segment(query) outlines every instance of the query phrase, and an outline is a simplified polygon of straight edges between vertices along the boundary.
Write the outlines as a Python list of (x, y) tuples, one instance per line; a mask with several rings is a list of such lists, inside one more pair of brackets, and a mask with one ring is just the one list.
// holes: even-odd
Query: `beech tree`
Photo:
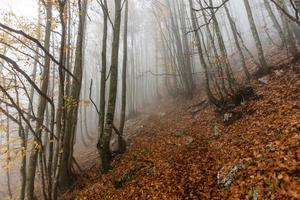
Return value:
[(109, 96), (107, 104), (107, 112), (105, 116), (104, 130), (102, 135), (100, 144), (101, 152), (101, 164), (102, 162), (101, 169), (103, 173), (108, 172), (110, 168), (110, 163), (112, 158), (109, 145), (110, 140), (112, 132), (114, 128), (114, 121), (116, 101), (117, 89), (118, 68), (119, 50), (120, 37), (121, 17), (121, 0), (115, 0), (115, 17), (113, 27), (113, 38), (112, 47), (111, 60), (110, 75)]

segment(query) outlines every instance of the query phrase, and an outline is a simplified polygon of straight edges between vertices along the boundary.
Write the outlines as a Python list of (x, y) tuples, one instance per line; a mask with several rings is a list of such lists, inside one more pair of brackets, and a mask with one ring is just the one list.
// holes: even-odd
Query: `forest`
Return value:
[(109, 199), (281, 199), (300, 199), (300, 0), (0, 0), (0, 199), (6, 200)]

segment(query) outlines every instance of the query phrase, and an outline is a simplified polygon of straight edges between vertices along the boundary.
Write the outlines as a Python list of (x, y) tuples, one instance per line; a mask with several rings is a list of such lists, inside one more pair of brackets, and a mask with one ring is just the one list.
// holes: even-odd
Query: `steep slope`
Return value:
[(81, 176), (73, 190), (66, 195), (64, 199), (218, 199), (255, 199), (258, 195), (259, 199), (300, 199), (300, 75), (289, 69), (274, 71), (267, 84), (255, 80), (252, 85), (260, 99), (244, 103), (234, 110), (242, 114), (240, 118), (226, 127), (223, 123), (223, 117), (215, 113), (213, 107), (204, 102), (198, 106), (190, 107), (202, 101), (200, 95), (187, 105), (187, 102), (172, 102), (164, 100), (158, 109), (166, 106), (165, 111), (157, 114), (153, 114), (146, 119), (143, 126), (129, 128), (131, 132), (130, 145), (128, 150), (121, 158), (117, 158), (113, 163), (113, 170), (106, 175), (101, 175), (95, 167)]

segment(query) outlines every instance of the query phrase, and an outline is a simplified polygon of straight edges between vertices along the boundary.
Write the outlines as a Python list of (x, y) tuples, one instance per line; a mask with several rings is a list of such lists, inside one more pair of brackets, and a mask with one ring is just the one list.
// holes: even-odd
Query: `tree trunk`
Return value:
[(108, 24), (108, 19), (107, 6), (107, 2), (108, 1), (104, 0), (102, 7), (103, 16), (103, 28), (102, 47), (101, 57), (102, 61), (101, 75), (100, 88), (100, 108), (98, 116), (99, 116), (98, 127), (99, 136), (98, 139), (97, 148), (100, 156), (102, 155), (102, 151), (103, 149), (101, 145), (101, 141), (103, 137), (104, 128), (105, 114), (105, 100), (106, 86), (106, 82), (107, 54), (107, 44)]
[[(27, 175), (26, 180), (26, 198), (29, 199), (33, 199), (34, 197), (34, 185), (36, 170), (38, 155), (39, 150), (35, 147), (33, 147), (30, 157), (29, 162)], [(52, 1), (48, 0), (47, 2), (46, 11), (46, 20), (45, 39), (45, 43), (44, 45), (46, 50), (49, 52), (50, 46), (51, 27), (52, 21)], [(39, 138), (42, 132), (42, 127), (44, 119), (44, 115), (46, 106), (47, 103), (45, 98), (44, 97), (40, 97), (38, 107), (37, 119), (36, 130), (36, 134)], [(43, 79), (42, 78), (41, 91), (45, 94), (47, 94), (49, 78), (50, 66), (50, 58), (47, 54), (45, 57), (45, 62), (42, 75)], [(39, 139), (35, 137), (34, 142), (38, 144), (38, 140)]]
[(65, 134), (63, 142), (63, 149), (61, 166), (60, 170), (60, 181), (59, 185), (62, 192), (67, 190), (71, 185), (73, 181), (73, 174), (71, 169), (73, 154), (74, 139), (76, 132), (76, 128), (78, 116), (78, 110), (80, 98), (81, 86), (82, 82), (83, 62), (83, 47), (84, 33), (86, 18), (87, 4), (87, 0), (78, 0), (79, 14), (79, 23), (77, 37), (75, 56), (75, 61), (73, 75), (78, 79), (72, 81), (70, 88), (70, 96), (71, 100), (69, 103), (68, 115), (67, 116)]
[[(291, 29), (291, 26), (288, 17), (281, 12), (280, 13), (284, 29), (284, 35), (285, 37), (287, 50), (296, 58), (299, 56), (299, 52), (296, 45), (296, 41)], [(284, 1), (282, 0), (278, 0), (279, 5), (285, 10), (288, 12), (287, 10), (288, 10), (286, 5)]]
[(190, 83), (188, 79), (188, 75), (186, 70), (188, 67), (186, 63), (185, 58), (183, 46), (182, 41), (180, 35), (177, 18), (176, 19), (176, 14), (173, 13), (177, 11), (174, 8), (172, 12), (172, 9), (170, 1), (171, 0), (167, 0), (167, 4), (169, 9), (171, 9), (169, 11), (171, 14), (171, 27), (172, 33), (174, 36), (177, 54), (176, 57), (177, 57), (177, 61), (179, 65), (179, 71), (181, 75), (181, 77), (183, 81), (184, 90), (187, 96), (187, 97), (191, 98), (192, 96), (192, 89)]
[[(204, 58), (204, 55), (202, 50), (201, 41), (197, 31), (194, 31), (196, 41), (201, 65), (204, 69), (205, 75), (205, 86), (207, 94), (207, 95), (209, 99), (212, 103), (216, 103), (217, 102), (215, 98), (211, 92), (210, 87), (209, 77), (208, 73), (207, 64)], [(197, 17), (194, 12), (193, 7), (193, 1), (191, 0), (189, 0), (190, 12), (191, 12), (193, 29), (196, 30), (197, 30), (198, 26), (197, 19)]]
[[(10, 147), (10, 130), (9, 119), (7, 116), (6, 136), (6, 153), (7, 151), (6, 159), (6, 168), (7, 166), (6, 171), (7, 183), (7, 187), (9, 196), (9, 198), (12, 198), (12, 192), (10, 178), (10, 169), (9, 171), (10, 165), (10, 150), (11, 152)], [(6, 111), (8, 114), (9, 110), (8, 112), (8, 107), (6, 104), (5, 108), (6, 106)]]
[(250, 4), (249, 5), (249, 0), (244, 0), (244, 4), (246, 9), (248, 18), (250, 25), (251, 31), (255, 41), (256, 47), (258, 52), (258, 56), (260, 63), (261, 68), (263, 73), (268, 73), (269, 69), (268, 70), (268, 65), (266, 60), (265, 57), (261, 42), (257, 29), (255, 23), (252, 12)]
[(281, 45), (283, 48), (285, 44), (285, 40), (284, 33), (277, 19), (276, 18), (276, 17), (272, 10), (271, 6), (269, 2), (269, 0), (264, 0), (264, 4), (269, 15), (272, 21), (273, 25), (277, 31), (281, 40), (282, 44)]
[(242, 48), (238, 39), (237, 31), (236, 31), (235, 27), (234, 23), (235, 24), (234, 20), (232, 18), (228, 8), (226, 4), (224, 6), (229, 22), (233, 35), (235, 44), (238, 50), (239, 55), (242, 63), (242, 67), (245, 74), (248, 80), (250, 80), (250, 74), (247, 68), (246, 64), (245, 57), (242, 51)]
[[(208, 42), (210, 42), (211, 43), (214, 55), (215, 58), (217, 62), (217, 70), (220, 82), (222, 89), (225, 94), (225, 95), (229, 96), (229, 92), (227, 88), (225, 83), (225, 79), (222, 65), (220, 57), (217, 49), (215, 44), (215, 40), (212, 34), (212, 32), (209, 27), (210, 26), (206, 26), (206, 30), (208, 37)], [(205, 24), (209, 24), (209, 22), (206, 15), (205, 10), (202, 10), (202, 14), (204, 19)], [(199, 5), (203, 8), (201, 1), (199, 1)], [(198, 25), (198, 21), (196, 21), (197, 23)], [(208, 73), (209, 75), (209, 70)]]
[(121, 112), (120, 123), (118, 139), (118, 143), (119, 153), (124, 153), (126, 149), (126, 142), (123, 137), (124, 128), (126, 115), (126, 103), (127, 83), (127, 43), (128, 23), (128, 1), (130, 0), (126, 0), (125, 7), (124, 31), (123, 46), (123, 62), (122, 81), (122, 85), (121, 104)]
[[(224, 63), (225, 72), (227, 77), (229, 89), (230, 89), (233, 94), (234, 92), (233, 86), (234, 88), (236, 85), (236, 81), (233, 74), (231, 66), (229, 61), (225, 44), (217, 18), (215, 13), (211, 10), (211, 13), (213, 21), (214, 27), (216, 31), (217, 38), (219, 45), (221, 53), (222, 59)], [(210, 6), (213, 6), (213, 4), (212, 0), (210, 0)]]
[(294, 0), (294, 2), (299, 13), (298, 14), (300, 13), (300, 0)]
[(65, 128), (67, 113), (67, 106), (65, 98), (65, 80), (66, 82), (65, 73), (63, 67), (65, 66), (66, 56), (65, 48), (66, 46), (66, 37), (67, 33), (66, 28), (66, 21), (65, 12), (66, 0), (61, 0), (59, 3), (59, 16), (61, 27), (62, 36), (60, 41), (59, 62), (59, 67), (58, 71), (59, 75), (59, 88), (58, 101), (56, 121), (56, 128), (57, 136), (58, 140), (54, 160), (54, 180), (52, 186), (52, 196), (53, 200), (56, 200), (58, 197), (58, 187), (60, 179), (60, 175), (63, 153), (61, 150), (64, 148), (64, 144)]
[(121, 5), (122, 1), (120, 0), (115, 0), (115, 17), (114, 21), (113, 40), (112, 44), (111, 67), (111, 71), (109, 91), (108, 107), (107, 110), (103, 134), (101, 140), (101, 158), (102, 164), (101, 169), (102, 167), (102, 172), (105, 173), (109, 171), (110, 170), (111, 154), (109, 147), (110, 140), (113, 128), (114, 119), (116, 102), (117, 90), (118, 69), (119, 47), (120, 36), (121, 14)]

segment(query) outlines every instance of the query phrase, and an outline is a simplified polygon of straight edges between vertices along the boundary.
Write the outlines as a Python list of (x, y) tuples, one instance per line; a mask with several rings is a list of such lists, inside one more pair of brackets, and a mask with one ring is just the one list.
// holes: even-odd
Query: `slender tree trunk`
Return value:
[(250, 74), (247, 68), (245, 59), (244, 55), (242, 51), (242, 48), (238, 39), (238, 37), (237, 32), (236, 32), (234, 23), (235, 23), (232, 18), (228, 8), (226, 4), (224, 6), (226, 13), (227, 16), (229, 21), (230, 26), (232, 31), (235, 44), (238, 50), (239, 55), (241, 59), (242, 65), (243, 70), (248, 80), (250, 80)]
[[(210, 83), (207, 64), (204, 58), (204, 55), (202, 50), (201, 41), (197, 31), (194, 31), (196, 41), (201, 65), (204, 69), (205, 75), (205, 86), (207, 94), (207, 95), (209, 99), (212, 103), (216, 103), (217, 101), (211, 92), (210, 87)], [(198, 25), (197, 20), (197, 16), (195, 15), (195, 11), (192, 9), (194, 8), (193, 4), (193, 0), (189, 0), (190, 11), (192, 16), (192, 21), (193, 29), (196, 30), (197, 30)]]
[[(225, 94), (225, 95), (229, 96), (229, 92), (227, 88), (225, 83), (225, 79), (223, 69), (221, 60), (217, 49), (215, 44), (215, 40), (212, 34), (212, 32), (209, 27), (210, 26), (206, 26), (206, 30), (208, 37), (208, 41), (211, 43), (215, 59), (216, 59), (217, 63), (217, 70), (220, 82), (222, 89)], [(204, 10), (202, 10), (203, 18), (204, 18), (204, 22), (205, 24), (209, 24), (209, 22), (207, 18), (206, 14)], [(199, 1), (200, 6), (203, 8), (201, 1)], [(198, 24), (198, 21), (195, 22)], [(209, 75), (209, 70), (208, 73)]]
[(264, 0), (264, 4), (268, 13), (268, 14), (270, 17), (272, 21), (273, 25), (277, 31), (281, 40), (282, 44), (281, 45), (283, 48), (285, 44), (285, 40), (284, 33), (274, 13), (272, 10), (271, 6), (269, 2), (269, 0)]
[(251, 7), (249, 3), (249, 0), (244, 0), (244, 4), (246, 9), (248, 18), (250, 25), (251, 31), (255, 41), (256, 47), (258, 52), (258, 56), (260, 63), (261, 68), (263, 73), (268, 73), (268, 65), (266, 60), (265, 57), (263, 49), (259, 35), (256, 27), (252, 12)]
[(66, 42), (66, 36), (67, 32), (66, 27), (66, 21), (65, 12), (66, 0), (61, 0), (59, 3), (59, 16), (61, 27), (62, 36), (60, 41), (59, 62), (59, 67), (58, 71), (59, 75), (59, 88), (58, 101), (56, 121), (56, 128), (57, 136), (58, 140), (54, 160), (54, 180), (52, 186), (52, 199), (55, 200), (58, 198), (58, 185), (60, 181), (61, 164), (62, 162), (63, 152), (61, 151), (64, 147), (64, 140), (67, 109), (66, 105), (67, 106), (65, 98), (65, 74), (63, 68), (66, 62), (66, 54), (65, 50)]
[(129, 0), (126, 0), (125, 7), (124, 29), (123, 46), (123, 62), (122, 81), (122, 85), (121, 104), (121, 108), (120, 125), (119, 130), (118, 141), (119, 153), (124, 153), (126, 149), (126, 142), (123, 137), (123, 133), (124, 129), (126, 114), (126, 103), (127, 83), (127, 50), (128, 46), (127, 42), (128, 28), (128, 3)]
[[(33, 199), (34, 197), (34, 183), (35, 179), (37, 162), (39, 149), (35, 147), (33, 147), (30, 157), (29, 162), (27, 175), (26, 180), (26, 198), (29, 199)], [(46, 13), (47, 19), (46, 23), (45, 36), (45, 43), (44, 45), (46, 50), (49, 52), (50, 46), (51, 27), (52, 21), (52, 2), (51, 0), (47, 0)], [(42, 127), (44, 119), (44, 115), (46, 106), (47, 103), (45, 98), (44, 97), (40, 97), (38, 107), (37, 119), (36, 132), (37, 137), (41, 137), (40, 136), (42, 132)], [(45, 58), (45, 63), (42, 75), (43, 79), (42, 80), (41, 91), (45, 94), (47, 93), (48, 87), (49, 78), (50, 66), (50, 57), (46, 55)], [(38, 138), (35, 138), (34, 140), (38, 145)]]
[[(7, 116), (6, 135), (6, 149), (7, 155), (6, 160), (6, 164), (7, 170), (6, 168), (7, 185), (8, 193), (10, 198), (12, 198), (12, 193), (10, 177), (10, 158), (11, 160), (10, 153), (11, 149), (10, 148), (10, 127), (9, 122), (10, 122), (8, 117)], [(9, 112), (8, 107), (6, 104), (5, 108), (6, 106), (6, 110), (7, 114)]]
[[(287, 50), (296, 58), (298, 57), (300, 53), (299, 52), (296, 45), (296, 40), (292, 32), (290, 23), (288, 18), (281, 12), (280, 12), (284, 29), (284, 35), (285, 37)], [(288, 10), (286, 4), (283, 0), (278, 0), (279, 5), (285, 10), (287, 11)]]
[(136, 113), (135, 100), (136, 102), (135, 92), (135, 88), (136, 88), (135, 84), (136, 84), (135, 70), (135, 66), (134, 47), (135, 43), (134, 42), (134, 34), (132, 30), (131, 33), (131, 70), (130, 87), (131, 100), (130, 104), (131, 109), (129, 113), (131, 114), (129, 115), (135, 115)]
[(192, 91), (195, 87), (195, 84), (193, 78), (192, 72), (192, 68), (191, 53), (188, 41), (188, 34), (186, 34), (187, 27), (186, 20), (187, 15), (184, 3), (181, 1), (179, 4), (178, 0), (176, 0), (177, 5), (178, 9), (178, 13), (181, 26), (181, 31), (183, 46), (184, 54), (184, 58), (186, 65), (185, 71), (187, 78), (189, 82), (189, 86)]
[(101, 73), (100, 90), (100, 108), (98, 116), (99, 116), (98, 127), (98, 131), (99, 133), (97, 147), (100, 156), (101, 156), (103, 148), (101, 145), (101, 141), (103, 137), (104, 126), (105, 116), (105, 102), (106, 86), (106, 82), (107, 54), (107, 44), (108, 24), (107, 1), (105, 0), (104, 0), (102, 7), (103, 16), (103, 28), (102, 47), (101, 57), (102, 63)]
[(119, 47), (120, 36), (121, 14), (121, 5), (122, 1), (120, 0), (115, 0), (115, 17), (114, 21), (113, 40), (112, 46), (111, 65), (111, 71), (109, 91), (108, 107), (107, 110), (103, 134), (101, 139), (101, 143), (102, 151), (101, 149), (102, 172), (105, 173), (109, 171), (110, 167), (111, 158), (111, 153), (109, 147), (110, 140), (114, 124), (114, 120), (116, 101), (117, 89), (118, 69)]
[(181, 77), (183, 80), (183, 84), (186, 95), (190, 98), (192, 97), (192, 89), (186, 72), (187, 66), (185, 59), (184, 51), (182, 41), (180, 35), (177, 18), (176, 19), (176, 14), (177, 14), (175, 9), (174, 8), (172, 12), (172, 3), (170, 3), (170, 0), (167, 0), (167, 6), (168, 6), (170, 10), (169, 11), (171, 14), (171, 28), (173, 36), (174, 34), (176, 48), (177, 52), (177, 56), (176, 54), (178, 65), (179, 63), (179, 69), (181, 76)]
[[(234, 88), (236, 84), (236, 81), (233, 74), (231, 66), (229, 61), (225, 44), (221, 31), (218, 20), (217, 19), (216, 14), (213, 13), (213, 11), (211, 11), (212, 18), (214, 23), (214, 27), (216, 31), (217, 38), (222, 56), (222, 59), (224, 63), (225, 72), (227, 77), (229, 89), (230, 89), (233, 94), (234, 92), (233, 86)], [(213, 4), (212, 0), (210, 0), (210, 6), (213, 6)]]
[[(27, 148), (27, 143), (29, 128), (27, 125), (25, 128), (25, 132), (23, 129), (23, 133), (24, 133), (21, 137), (22, 143), (22, 147), (24, 151), (24, 155), (23, 155), (21, 164), (20, 168), (21, 180), (21, 188), (20, 192), (19, 197), (20, 200), (24, 200), (25, 199), (26, 185), (26, 172), (27, 158), (26, 154)], [(35, 83), (36, 80), (37, 68), (39, 57), (38, 53), (36, 53), (35, 58), (36, 61), (35, 61), (32, 73), (32, 79)], [(38, 16), (37, 35), (37, 39), (40, 40), (41, 36), (40, 25), (41, 21), (40, 12), (40, 4), (39, 2), (38, 11)], [(31, 102), (33, 101), (34, 93), (34, 89), (35, 88), (31, 87), (29, 97)], [(28, 111), (31, 111), (33, 108), (32, 103), (29, 103), (28, 106)], [(36, 47), (36, 52), (38, 52), (38, 47)]]
[(78, 116), (78, 110), (80, 97), (82, 78), (83, 64), (83, 49), (84, 31), (86, 18), (87, 4), (87, 0), (78, 0), (79, 14), (79, 24), (78, 28), (76, 48), (75, 55), (75, 61), (73, 75), (78, 79), (72, 81), (70, 88), (70, 95), (71, 101), (69, 107), (67, 116), (65, 134), (63, 142), (63, 148), (60, 177), (60, 183), (59, 183), (61, 191), (65, 191), (69, 188), (73, 181), (73, 174), (71, 169), (73, 154), (74, 139), (76, 132), (76, 128)]
[(299, 13), (298, 14), (300, 13), (300, 0), (294, 0), (294, 2)]

